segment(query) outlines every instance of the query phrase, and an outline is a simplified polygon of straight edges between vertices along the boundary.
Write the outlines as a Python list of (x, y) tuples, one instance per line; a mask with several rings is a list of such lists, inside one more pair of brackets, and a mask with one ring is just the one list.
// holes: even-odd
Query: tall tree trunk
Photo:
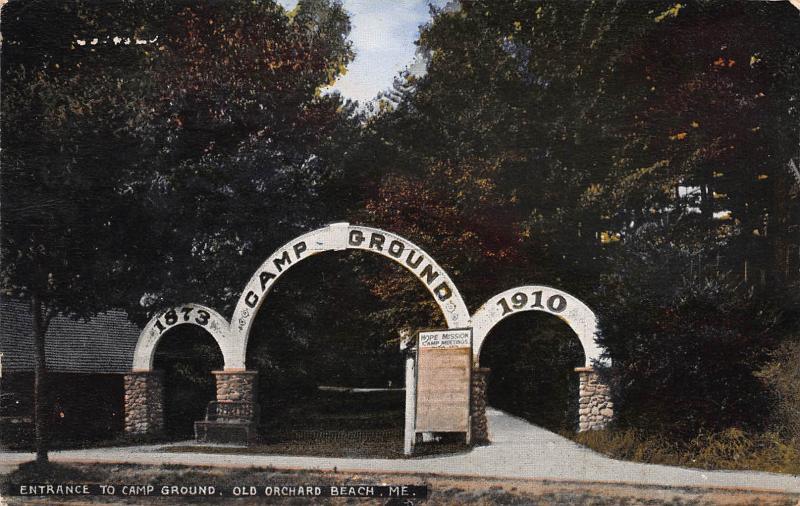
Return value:
[(35, 377), (34, 394), (34, 408), (35, 438), (36, 460), (37, 464), (46, 464), (48, 460), (48, 454), (49, 440), (48, 436), (49, 416), (50, 412), (48, 398), (45, 344), (45, 336), (47, 324), (47, 317), (38, 296), (34, 295), (31, 300), (31, 311), (33, 323), (34, 358), (34, 373)]

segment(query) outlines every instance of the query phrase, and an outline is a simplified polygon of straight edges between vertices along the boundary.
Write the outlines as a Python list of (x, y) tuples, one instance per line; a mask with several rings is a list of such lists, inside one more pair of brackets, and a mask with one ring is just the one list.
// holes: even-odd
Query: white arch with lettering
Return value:
[(189, 303), (165, 309), (150, 320), (141, 332), (134, 351), (133, 366), (133, 371), (148, 371), (152, 370), (155, 349), (162, 335), (172, 327), (185, 324), (198, 326), (208, 331), (217, 343), (223, 355), (225, 370), (244, 370), (244, 360), (238, 360), (238, 353), (234, 347), (235, 343), (229, 336), (229, 324), (227, 320), (214, 310), (204, 305)]
[(313, 255), (328, 251), (339, 251), (349, 249), (358, 249), (380, 254), (400, 264), (420, 279), (432, 295), (442, 311), (449, 328), (464, 327), (469, 322), (470, 316), (462, 297), (446, 272), (423, 250), (411, 242), (397, 235), (380, 229), (343, 223), (335, 223), (300, 236), (280, 247), (261, 265), (246, 285), (235, 308), (231, 322), (230, 335), (237, 353), (235, 363), (244, 363), (249, 334), (256, 315), (276, 280), (297, 263)]
[(536, 285), (526, 285), (510, 289), (493, 296), (476, 311), (472, 318), (473, 332), (473, 362), (478, 365), (482, 345), (492, 328), (508, 316), (525, 311), (544, 311), (559, 317), (566, 322), (577, 335), (582, 345), (585, 356), (585, 366), (590, 367), (595, 363), (606, 366), (611, 364), (610, 359), (601, 356), (604, 350), (597, 342), (598, 332), (598, 322), (595, 314), (585, 303), (570, 294), (548, 286)]
[(422, 249), (402, 237), (380, 229), (340, 223), (335, 224), (303, 234), (276, 250), (260, 267), (248, 282), (237, 303), (232, 324), (214, 310), (199, 304), (185, 304), (166, 309), (151, 319), (141, 333), (134, 351), (133, 371), (151, 371), (156, 346), (161, 336), (174, 325), (191, 324), (205, 328), (217, 342), (224, 357), (225, 370), (244, 370), (247, 343), (254, 318), (275, 281), (295, 264), (310, 256), (327, 251), (358, 249), (380, 254), (402, 265), (424, 283), (444, 314), (448, 328), (473, 327), (473, 360), (477, 366), (484, 340), (495, 325), (505, 318), (517, 312), (534, 310), (544, 311), (562, 318), (578, 336), (583, 348), (587, 367), (597, 364), (610, 366), (610, 359), (602, 357), (603, 349), (597, 342), (598, 330), (596, 316), (586, 304), (570, 294), (548, 286), (530, 285), (509, 289), (491, 298), (471, 317), (461, 296), (448, 274)]

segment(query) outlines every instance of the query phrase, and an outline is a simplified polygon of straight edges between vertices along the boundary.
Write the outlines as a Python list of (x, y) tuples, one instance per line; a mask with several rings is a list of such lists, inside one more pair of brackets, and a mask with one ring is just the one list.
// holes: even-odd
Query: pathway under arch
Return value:
[(216, 382), (213, 372), (223, 368), (224, 359), (218, 344), (208, 331), (199, 326), (189, 325), (175, 326), (167, 330), (158, 342), (152, 368), (160, 373), (163, 384), (162, 400), (163, 404), (164, 434), (174, 438), (187, 439), (194, 436), (193, 431), (194, 422), (203, 418), (209, 402), (216, 400)]
[(486, 390), (490, 371), (479, 366), (480, 353), (484, 342), (491, 330), (502, 320), (512, 315), (527, 311), (543, 311), (554, 315), (565, 321), (579, 338), (585, 355), (585, 366), (576, 369), (579, 375), (579, 415), (578, 426), (580, 431), (604, 429), (613, 418), (613, 402), (610, 388), (602, 376), (602, 369), (611, 365), (611, 360), (603, 355), (604, 350), (597, 340), (599, 333), (597, 316), (585, 303), (568, 293), (552, 287), (541, 285), (524, 285), (506, 290), (492, 297), (478, 309), (472, 317), (473, 343), (472, 347), (474, 370), (472, 401), (472, 413), (473, 439), (477, 441), (489, 441), (486, 413), (487, 405)]

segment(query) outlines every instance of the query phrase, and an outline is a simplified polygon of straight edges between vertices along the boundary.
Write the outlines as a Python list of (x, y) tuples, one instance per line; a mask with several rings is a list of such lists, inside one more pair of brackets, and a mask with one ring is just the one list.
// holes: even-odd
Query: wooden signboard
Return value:
[(471, 347), (472, 329), (451, 329), (435, 331), (420, 332), (417, 350), (417, 394), (415, 432), (463, 432), (469, 434), (469, 413), (472, 354)]

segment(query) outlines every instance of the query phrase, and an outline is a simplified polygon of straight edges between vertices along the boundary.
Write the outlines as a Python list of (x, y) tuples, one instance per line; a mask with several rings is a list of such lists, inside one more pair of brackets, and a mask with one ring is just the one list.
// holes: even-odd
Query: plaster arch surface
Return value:
[(448, 328), (464, 327), (469, 323), (470, 317), (467, 307), (452, 280), (442, 267), (429, 255), (415, 244), (397, 235), (377, 228), (339, 223), (334, 224), (303, 234), (282, 246), (266, 259), (250, 279), (241, 294), (232, 317), (229, 331), (231, 342), (236, 354), (231, 361), (239, 367), (243, 367), (249, 336), (255, 317), (275, 282), (295, 264), (309, 257), (323, 252), (353, 249), (368, 251), (382, 255), (400, 264), (422, 281), (440, 308), (445, 318)]
[(135, 348), (132, 368), (133, 372), (142, 372), (151, 371), (156, 347), (160, 339), (169, 329), (181, 325), (194, 325), (204, 329), (212, 336), (217, 343), (224, 358), (224, 365), (226, 370), (244, 370), (244, 361), (238, 361), (234, 342), (229, 336), (229, 322), (216, 311), (206, 306), (192, 303), (188, 303), (168, 308), (155, 315), (147, 324), (141, 332)]
[(478, 366), (482, 346), (491, 329), (501, 321), (514, 314), (527, 311), (543, 311), (554, 315), (564, 320), (577, 335), (581, 343), (585, 356), (585, 367), (591, 367), (595, 364), (606, 366), (611, 364), (610, 359), (601, 356), (604, 350), (596, 341), (599, 334), (597, 317), (589, 307), (579, 299), (563, 291), (548, 286), (538, 285), (524, 285), (504, 291), (492, 297), (477, 310), (472, 317), (473, 335), (473, 363)]

